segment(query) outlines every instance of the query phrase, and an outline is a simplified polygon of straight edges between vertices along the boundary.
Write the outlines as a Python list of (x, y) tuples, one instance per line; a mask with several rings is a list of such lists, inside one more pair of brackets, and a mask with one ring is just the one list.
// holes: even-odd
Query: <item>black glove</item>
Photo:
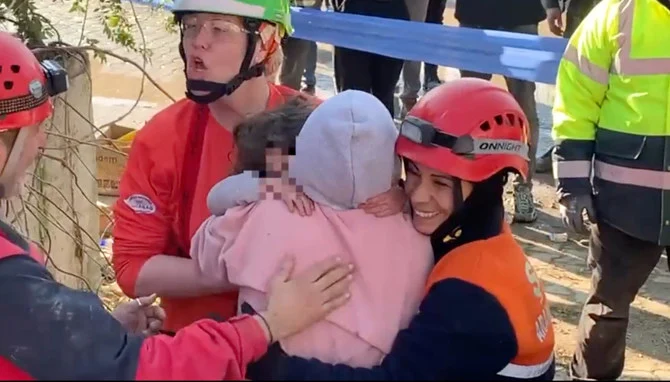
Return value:
[(588, 230), (583, 219), (583, 211), (586, 210), (589, 221), (594, 224), (597, 222), (596, 212), (593, 203), (593, 197), (590, 195), (571, 195), (563, 197), (560, 201), (560, 212), (563, 223), (566, 227), (577, 233), (587, 234)]

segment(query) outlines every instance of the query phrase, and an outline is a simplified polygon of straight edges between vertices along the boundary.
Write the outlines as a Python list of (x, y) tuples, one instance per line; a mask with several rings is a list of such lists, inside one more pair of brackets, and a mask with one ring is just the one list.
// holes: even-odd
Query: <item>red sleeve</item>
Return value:
[(167, 252), (170, 243), (172, 227), (171, 197), (175, 183), (174, 158), (175, 154), (169, 139), (166, 143), (166, 133), (169, 137), (169, 129), (163, 129), (156, 117), (137, 133), (132, 146), (124, 173), (120, 182), (120, 194), (113, 211), (115, 222), (113, 233), (114, 240), (112, 261), (118, 284), (124, 293), (130, 297), (135, 297), (135, 286), (140, 269), (150, 257)]
[(247, 365), (265, 354), (268, 345), (263, 330), (257, 321), (249, 316), (242, 316), (220, 323), (210, 320), (200, 320), (180, 330), (175, 337), (163, 336), (148, 337), (144, 342), (140, 351), (136, 380), (244, 380)]
[(262, 356), (268, 349), (263, 327), (251, 316), (240, 316), (221, 323), (211, 320), (200, 320), (180, 330), (175, 337), (160, 335), (148, 337), (131, 334), (107, 311), (96, 294), (69, 288), (56, 282), (46, 268), (27, 256), (19, 255), (0, 259), (0, 379), (3, 375), (3, 358), (37, 380), (224, 380), (238, 380), (243, 378), (248, 364)]

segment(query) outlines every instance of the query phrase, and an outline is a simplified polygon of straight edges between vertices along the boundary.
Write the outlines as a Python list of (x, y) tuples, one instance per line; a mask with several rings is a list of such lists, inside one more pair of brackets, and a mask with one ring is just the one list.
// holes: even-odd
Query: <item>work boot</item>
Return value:
[(514, 221), (521, 223), (529, 223), (534, 222), (537, 218), (537, 211), (535, 206), (531, 188), (529, 185), (523, 184), (514, 185)]
[(540, 157), (536, 159), (535, 172), (538, 173), (548, 173), (552, 171), (552, 157), (553, 147), (552, 147)]

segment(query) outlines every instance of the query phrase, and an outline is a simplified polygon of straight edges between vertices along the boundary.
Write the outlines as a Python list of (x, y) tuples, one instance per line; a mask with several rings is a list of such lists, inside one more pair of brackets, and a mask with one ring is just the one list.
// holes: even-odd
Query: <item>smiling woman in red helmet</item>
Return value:
[[(151, 305), (152, 298), (135, 299), (110, 314), (95, 294), (71, 289), (55, 281), (43, 264), (43, 259), (33, 247), (6, 223), (0, 221), (0, 380), (204, 380), (243, 379), (246, 364), (264, 354), (269, 343), (284, 338), (318, 320), (346, 301), (349, 267), (334, 260), (323, 262), (288, 282), (290, 265), (279, 271), (275, 279), (267, 311), (260, 314), (238, 317), (225, 322), (201, 320), (186, 327), (175, 337), (163, 335), (145, 336), (143, 331), (155, 328), (150, 319), (161, 319), (164, 314)], [(52, 113), (51, 97), (67, 90), (68, 83), (66, 71), (52, 60), (40, 63), (20, 40), (0, 31), (0, 191), (0, 200), (16, 195), (22, 184), (23, 177), (45, 142), (45, 134), (42, 124)]]
[(173, 10), (181, 29), (180, 52), (185, 62), (187, 97), (158, 113), (136, 135), (119, 188), (120, 195), (114, 209), (115, 225), (113, 229), (113, 264), (119, 286), (129, 296), (158, 294), (168, 317), (164, 328), (173, 332), (198, 319), (207, 317), (228, 318), (236, 313), (236, 290), (208, 284), (198, 274), (195, 263), (189, 255), (191, 237), (200, 225), (210, 214), (206, 205), (206, 197), (212, 186), (230, 174), (234, 157), (232, 129), (245, 117), (278, 106), (298, 92), (269, 83), (263, 72), (265, 64), (278, 48), (282, 36), (292, 33), (288, 0), (175, 0)]
[(547, 301), (540, 281), (504, 220), (503, 189), (509, 171), (525, 176), (528, 170), (528, 126), (523, 111), (509, 93), (484, 80), (474, 79), (459, 79), (440, 86), (430, 91), (414, 106), (401, 126), (401, 133), (396, 146), (397, 153), (404, 158), (406, 174), (405, 189), (413, 210), (413, 222), (417, 231), (430, 236), (436, 263), (428, 279), (420, 310), (408, 327), (399, 333), (392, 349), (379, 366), (370, 369), (326, 364), (316, 361), (287, 356), (276, 346), (260, 361), (249, 368), (251, 379), (303, 380), (552, 380), (554, 376), (554, 335)]

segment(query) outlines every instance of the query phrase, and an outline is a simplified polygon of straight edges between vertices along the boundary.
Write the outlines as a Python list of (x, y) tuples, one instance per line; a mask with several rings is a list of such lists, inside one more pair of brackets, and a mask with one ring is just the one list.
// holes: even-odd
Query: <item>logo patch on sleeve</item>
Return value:
[(139, 194), (133, 194), (124, 200), (125, 204), (138, 214), (152, 214), (156, 212), (156, 207), (154, 203), (147, 196)]

